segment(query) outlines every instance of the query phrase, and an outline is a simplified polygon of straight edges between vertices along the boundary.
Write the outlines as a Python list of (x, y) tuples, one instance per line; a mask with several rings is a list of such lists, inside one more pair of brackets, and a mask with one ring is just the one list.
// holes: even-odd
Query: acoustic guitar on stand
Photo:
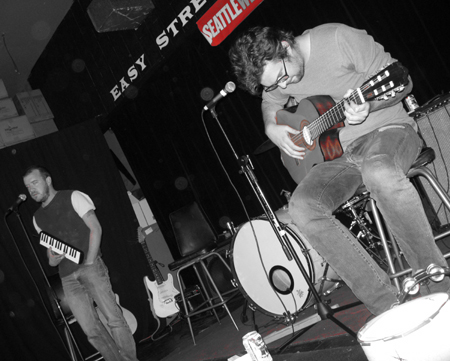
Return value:
[(149, 297), (148, 299), (152, 313), (158, 324), (157, 330), (150, 336), (153, 340), (157, 340), (153, 337), (168, 324), (167, 318), (171, 317), (173, 319), (179, 312), (179, 307), (174, 297), (180, 293), (174, 286), (172, 274), (168, 273), (168, 277), (166, 281), (164, 281), (163, 277), (157, 266), (157, 262), (152, 257), (145, 241), (146, 231), (151, 228), (150, 226), (143, 228), (139, 226), (137, 232), (138, 236), (138, 240), (143, 249), (155, 280), (156, 281), (151, 281), (148, 276), (144, 276), (144, 284)]
[(342, 100), (336, 104), (330, 96), (322, 95), (305, 98), (298, 105), (277, 111), (277, 124), (286, 125), (301, 131), (296, 135), (290, 134), (291, 139), (296, 145), (306, 148), (305, 158), (302, 160), (291, 157), (282, 151), (281, 155), (283, 163), (295, 181), (299, 183), (313, 166), (317, 164), (339, 158), (343, 153), (339, 140), (339, 129), (344, 126), (344, 104), (348, 99), (362, 105), (365, 101), (386, 99), (390, 96), (395, 96), (395, 92), (401, 92), (408, 83), (408, 70), (398, 62), (394, 62), (373, 76), (351, 94), (349, 98)]

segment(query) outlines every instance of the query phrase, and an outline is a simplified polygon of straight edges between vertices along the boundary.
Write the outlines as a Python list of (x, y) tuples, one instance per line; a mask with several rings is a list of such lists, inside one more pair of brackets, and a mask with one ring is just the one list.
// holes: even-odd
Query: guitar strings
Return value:
[[(348, 98), (341, 100), (338, 104), (337, 102), (336, 106), (330, 109), (325, 113), (314, 121), (313, 123), (309, 124), (308, 128), (313, 134), (317, 129), (317, 128), (321, 126), (321, 120), (325, 119), (326, 120), (327, 118), (334, 117), (336, 114), (339, 115), (343, 107), (344, 102), (348, 99), (352, 100), (356, 100), (357, 99), (356, 94), (357, 96), (357, 92), (355, 90)], [(301, 130), (299, 134), (296, 135), (291, 138), (295, 143), (300, 140), (304, 141), (303, 136), (303, 130)], [(315, 139), (317, 136), (314, 134), (311, 139)], [(324, 130), (329, 129), (326, 126)]]
[[(356, 90), (351, 93), (349, 97), (341, 100), (332, 108), (327, 111), (306, 127), (310, 130), (312, 134), (317, 130), (320, 132), (316, 135), (315, 134), (310, 138), (316, 139), (321, 133), (329, 128), (329, 125), (323, 129), (321, 122), (323, 120), (331, 120), (337, 115), (342, 117), (342, 110), (344, 107), (343, 105), (345, 101), (352, 100), (356, 102), (359, 98), (358, 91)], [(291, 139), (295, 144), (299, 144), (304, 142), (303, 129), (299, 133), (291, 137)], [(360, 87), (361, 91), (365, 90), (370, 86), (367, 84)], [(319, 128), (322, 126), (322, 129)], [(332, 125), (333, 123), (329, 124)]]

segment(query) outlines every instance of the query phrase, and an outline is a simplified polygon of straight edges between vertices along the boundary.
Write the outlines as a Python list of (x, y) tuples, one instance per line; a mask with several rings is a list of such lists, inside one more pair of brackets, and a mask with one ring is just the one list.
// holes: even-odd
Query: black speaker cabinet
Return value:
[[(450, 167), (450, 94), (446, 94), (417, 109), (413, 115), (418, 125), (420, 133), (427, 146), (433, 148), (436, 154), (436, 158), (433, 163), (426, 166), (430, 169), (444, 189), (449, 193), (450, 187), (450, 181), (449, 177)], [(426, 180), (421, 180), (423, 187), (435, 213), (440, 226), (447, 226), (450, 222), (450, 216), (449, 212)]]

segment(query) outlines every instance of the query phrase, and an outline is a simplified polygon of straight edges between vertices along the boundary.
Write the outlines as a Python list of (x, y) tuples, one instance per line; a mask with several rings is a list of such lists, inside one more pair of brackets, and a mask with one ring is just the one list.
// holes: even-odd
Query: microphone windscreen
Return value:
[(227, 93), (229, 93), (233, 92), (236, 88), (236, 86), (234, 82), (230, 81), (226, 83), (225, 89)]

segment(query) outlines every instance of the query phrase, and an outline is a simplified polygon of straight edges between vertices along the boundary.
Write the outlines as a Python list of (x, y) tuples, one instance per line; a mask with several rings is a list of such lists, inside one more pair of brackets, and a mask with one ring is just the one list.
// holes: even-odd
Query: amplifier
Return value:
[[(449, 193), (450, 187), (450, 140), (450, 94), (446, 94), (434, 98), (426, 104), (416, 109), (412, 115), (418, 124), (420, 133), (427, 147), (433, 148), (436, 154), (436, 158), (433, 163), (427, 165), (444, 189)], [(450, 213), (431, 187), (426, 180), (421, 179), (423, 187), (431, 203), (441, 227), (450, 224)]]

